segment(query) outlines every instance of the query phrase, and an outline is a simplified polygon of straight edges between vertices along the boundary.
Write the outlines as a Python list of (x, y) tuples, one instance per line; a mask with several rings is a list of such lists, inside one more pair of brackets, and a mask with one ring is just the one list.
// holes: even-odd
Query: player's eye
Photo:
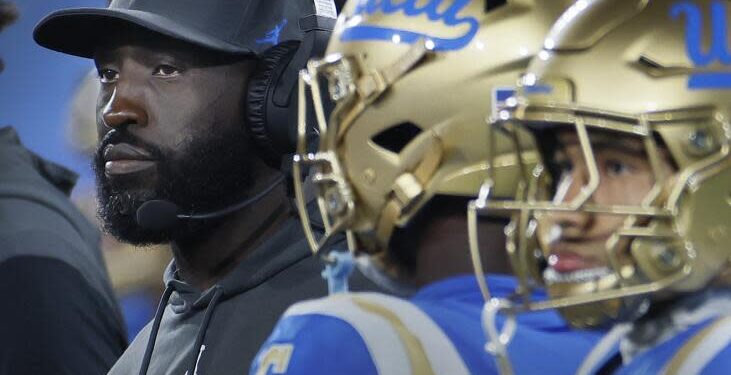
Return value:
[(570, 175), (573, 170), (574, 166), (571, 160), (567, 158), (565, 159), (560, 158), (552, 162), (554, 170), (558, 176)]
[(155, 68), (153, 75), (163, 77), (173, 77), (178, 76), (181, 72), (181, 70), (173, 66), (165, 64), (161, 64)]
[(574, 166), (572, 162), (568, 160), (564, 160), (557, 163), (557, 168), (564, 173), (569, 173), (573, 170)]
[(118, 80), (119, 76), (118, 72), (111, 69), (99, 69), (98, 72), (99, 79), (102, 84), (107, 84), (114, 83)]
[(606, 171), (607, 175), (614, 177), (618, 177), (626, 174), (632, 172), (632, 167), (628, 164), (622, 161), (611, 159), (606, 161), (604, 167)]

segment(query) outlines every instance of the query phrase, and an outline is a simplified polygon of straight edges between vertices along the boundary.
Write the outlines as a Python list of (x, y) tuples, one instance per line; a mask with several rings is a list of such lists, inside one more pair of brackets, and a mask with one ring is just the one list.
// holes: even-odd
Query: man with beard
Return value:
[[(0, 127), (0, 296), (4, 302), (0, 311), (0, 338), (4, 339), (0, 347), (0, 374), (98, 374), (109, 370), (126, 347), (126, 338), (124, 324), (112, 291), (99, 247), (100, 239), (98, 231), (85, 219), (68, 198), (77, 178), (75, 174), (63, 167), (43, 159), (23, 146), (15, 130), (10, 127)], [(8, 2), (0, 1), (0, 31), (17, 17), (17, 9)]]
[[(56, 12), (43, 19), (33, 35), (40, 45), (62, 52), (94, 59), (102, 86), (97, 107), (100, 142), (95, 160), (102, 217), (107, 230), (122, 240), (137, 245), (170, 242), (174, 259), (164, 274), (166, 289), (154, 320), (141, 332), (110, 374), (244, 374), (251, 360), (286, 306), (297, 300), (326, 294), (325, 282), (319, 276), (321, 267), (307, 247), (300, 224), (290, 204), (281, 164), (296, 117), (295, 89), (298, 71), (312, 55), (321, 50), (334, 22), (335, 8), (331, 1), (241, 0), (215, 1), (117, 0), (106, 9), (69, 9)], [(199, 216), (195, 219), (177, 220), (176, 215)]]

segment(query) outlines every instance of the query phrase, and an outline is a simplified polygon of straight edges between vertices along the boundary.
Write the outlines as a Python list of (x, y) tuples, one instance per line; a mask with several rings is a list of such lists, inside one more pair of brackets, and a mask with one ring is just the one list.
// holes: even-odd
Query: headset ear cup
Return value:
[(296, 41), (277, 45), (269, 49), (260, 57), (255, 70), (249, 78), (246, 101), (247, 115), (245, 129), (253, 141), (264, 161), (276, 168), (280, 167), (282, 153), (281, 146), (277, 144), (275, 133), (286, 131), (289, 124), (275, 124), (268, 121), (267, 111), (279, 79), (288, 66), (299, 45)]

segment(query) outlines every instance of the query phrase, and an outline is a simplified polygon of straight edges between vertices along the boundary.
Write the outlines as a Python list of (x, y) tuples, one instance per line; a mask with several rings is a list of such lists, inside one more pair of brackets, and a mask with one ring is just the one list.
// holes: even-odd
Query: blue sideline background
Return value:
[(63, 8), (81, 6), (105, 6), (105, 0), (12, 0), (20, 10), (20, 17), (18, 21), (0, 33), (0, 54), (5, 62), (5, 69), (0, 75), (0, 124), (15, 126), (26, 146), (43, 156), (71, 168), (86, 180), (92, 176), (88, 161), (71, 149), (66, 137), (64, 126), (68, 121), (72, 94), (83, 77), (93, 66), (93, 61), (65, 55), (41, 48), (32, 39), (33, 28), (44, 16), (55, 10)]

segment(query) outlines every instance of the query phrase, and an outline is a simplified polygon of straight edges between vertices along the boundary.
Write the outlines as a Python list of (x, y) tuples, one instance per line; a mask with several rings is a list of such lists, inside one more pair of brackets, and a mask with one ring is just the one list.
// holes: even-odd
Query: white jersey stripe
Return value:
[(395, 330), (387, 320), (375, 314), (365, 312), (353, 302), (348, 294), (341, 294), (318, 300), (302, 302), (290, 307), (283, 316), (292, 316), (314, 314), (329, 316), (345, 321), (356, 330), (363, 340), (380, 375), (402, 375), (412, 373), (408, 355), (404, 346)]
[[(678, 369), (677, 374), (700, 374), (705, 367), (724, 349), (731, 343), (731, 315), (711, 324), (710, 330), (707, 336), (699, 343), (692, 350), (683, 362)], [(668, 369), (666, 368), (664, 372), (666, 373)], [(706, 331), (705, 329), (700, 332)]]
[[(435, 374), (452, 375), (466, 375), (470, 373), (453, 343), (436, 323), (425, 313), (415, 305), (405, 300), (377, 293), (358, 293), (355, 297), (381, 306), (395, 313), (410, 332), (420, 340), (431, 366)], [(489, 355), (486, 351), (484, 355)]]
[(618, 324), (603, 337), (593, 348), (586, 357), (580, 367), (577, 371), (576, 375), (587, 375), (595, 373), (600, 365), (603, 365), (611, 351), (614, 350), (620, 341), (630, 330), (632, 326), (629, 324)]

